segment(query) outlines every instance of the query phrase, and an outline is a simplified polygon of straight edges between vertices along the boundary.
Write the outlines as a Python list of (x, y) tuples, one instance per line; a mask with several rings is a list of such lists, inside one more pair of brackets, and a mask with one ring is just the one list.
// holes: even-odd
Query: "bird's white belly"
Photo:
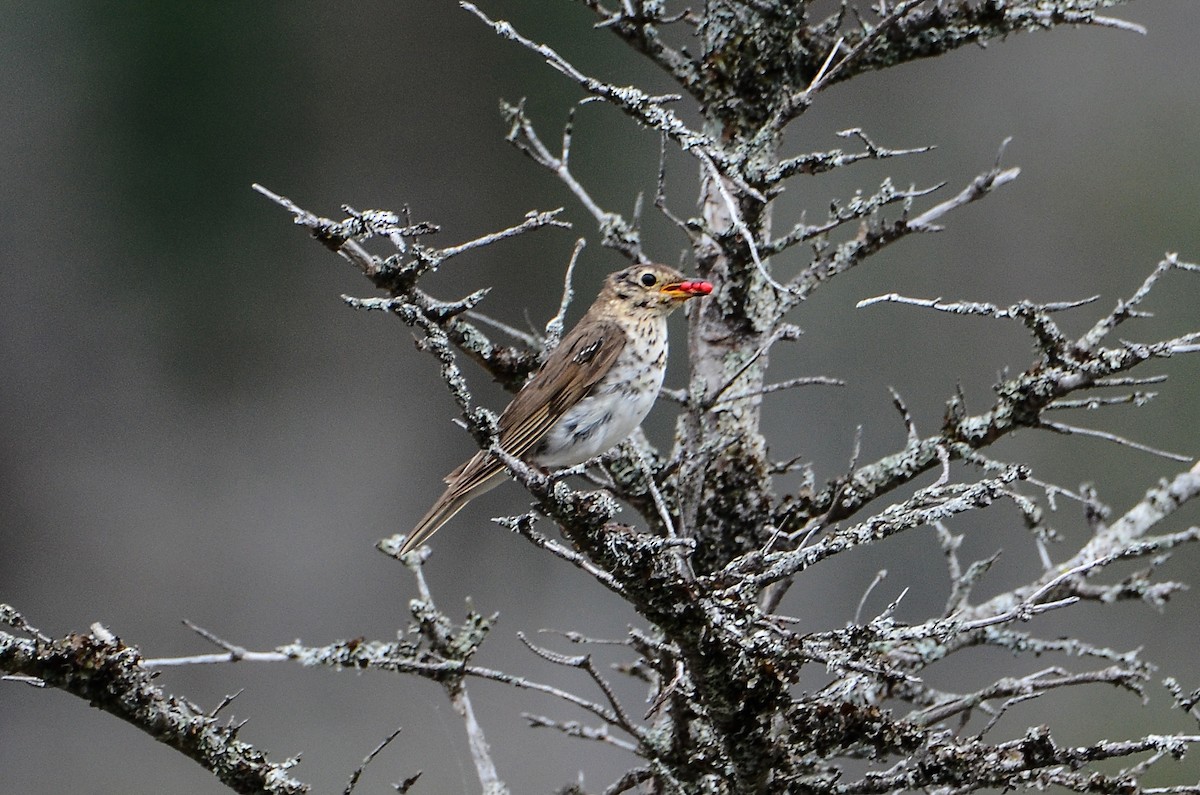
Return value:
[(663, 379), (663, 369), (658, 367), (657, 372), (644, 372), (633, 380), (603, 385), (566, 412), (547, 434), (532, 458), (539, 465), (549, 467), (571, 466), (588, 460), (606, 452), (627, 438), (646, 416), (656, 399)]

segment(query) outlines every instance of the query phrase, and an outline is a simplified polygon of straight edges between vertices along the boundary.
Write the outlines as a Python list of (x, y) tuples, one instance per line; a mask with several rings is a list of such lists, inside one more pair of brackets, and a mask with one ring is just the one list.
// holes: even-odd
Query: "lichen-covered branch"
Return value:
[[(296, 760), (269, 762), (266, 754), (238, 737), (241, 725), (219, 719), (216, 710), (206, 713), (188, 700), (167, 693), (153, 683), (154, 672), (145, 667), (140, 652), (97, 624), (87, 634), (71, 634), (56, 641), (37, 633), (27, 639), (0, 631), (0, 671), (10, 676), (23, 677), (42, 686), (61, 689), (134, 726), (200, 764), (232, 790), (239, 793), (269, 793), (273, 795), (298, 795), (309, 791), (309, 787), (290, 775)], [(0, 605), (0, 621), (17, 629), (27, 627), (17, 611), (8, 605)], [(147, 783), (149, 789), (164, 789), (163, 782)]]
[[(1195, 332), (1149, 344), (1123, 342), (1117, 347), (1100, 349), (1098, 337), (1093, 331), (1072, 342), (1059, 333), (1050, 315), (1064, 306), (1027, 303), (1002, 310), (985, 304), (959, 305), (963, 313), (1018, 320), (1033, 332), (1041, 355), (1026, 371), (995, 386), (997, 401), (986, 413), (967, 415), (962, 401), (956, 396), (949, 401), (944, 427), (938, 435), (910, 441), (904, 450), (857, 469), (848, 479), (835, 481), (814, 494), (785, 507), (794, 523), (822, 515), (828, 523), (851, 515), (875, 499), (937, 466), (939, 449), (954, 458), (966, 458), (1019, 429), (1048, 427), (1041, 414), (1066, 396), (1089, 389), (1109, 387), (1118, 378), (1147, 361), (1194, 352)], [(1157, 274), (1166, 270), (1193, 271), (1193, 267), (1171, 255), (1155, 269)], [(1130, 301), (1122, 301), (1106, 318), (1130, 312)], [(1101, 320), (1097, 327), (1112, 330), (1118, 322)], [(873, 298), (860, 304), (866, 306), (879, 301)], [(1140, 290), (1135, 303), (1145, 297)], [(937, 304), (925, 304), (937, 310)]]
[(679, 49), (666, 44), (660, 32), (663, 27), (677, 24), (692, 17), (692, 13), (686, 10), (670, 15), (666, 14), (665, 4), (654, 0), (624, 0), (612, 8), (608, 8), (597, 0), (578, 0), (601, 18), (599, 25), (611, 31), (663, 69), (697, 99), (703, 99), (704, 84), (702, 66)]

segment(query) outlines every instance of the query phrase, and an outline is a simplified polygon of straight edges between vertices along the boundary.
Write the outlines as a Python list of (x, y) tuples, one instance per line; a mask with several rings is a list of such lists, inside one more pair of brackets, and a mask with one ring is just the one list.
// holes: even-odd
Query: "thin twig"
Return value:
[(593, 217), (602, 229), (608, 226), (626, 227), (627, 223), (616, 214), (603, 209), (571, 171), (569, 162), (575, 112), (573, 108), (564, 126), (560, 154), (555, 156), (544, 143), (524, 111), (523, 103), (513, 104), (502, 103), (501, 109), (511, 125), (506, 139), (533, 161), (555, 174)]
[(710, 180), (715, 187), (723, 202), (730, 217), (730, 223), (747, 244), (753, 261), (760, 274), (773, 289), (780, 293), (789, 293), (795, 291), (795, 288), (785, 286), (774, 279), (768, 270), (760, 255), (757, 241), (742, 216), (733, 197), (725, 186), (721, 173), (707, 152), (701, 151), (695, 154), (709, 173)]
[(803, 376), (767, 385), (763, 387), (722, 398), (711, 404), (711, 408), (716, 408), (742, 400), (759, 397), (776, 392), (790, 389), (801, 386), (817, 385), (836, 386), (845, 386), (845, 382), (840, 379), (823, 376)]
[(647, 740), (645, 730), (635, 724), (626, 712), (609, 684), (596, 669), (590, 655), (563, 655), (535, 645), (521, 632), (517, 632), (518, 638), (528, 649), (541, 658), (558, 665), (584, 670), (603, 693), (611, 709), (603, 718), (609, 723), (621, 729), (641, 743)]
[(965, 632), (1019, 619), (1027, 620), (1034, 615), (1078, 602), (1080, 597), (1072, 596), (1051, 602), (1043, 603), (1041, 599), (1059, 586), (1076, 577), (1101, 568), (1116, 560), (1128, 556), (1125, 551), (1081, 563), (1051, 578), (1011, 608), (1000, 613), (966, 622), (961, 625)]
[(1036, 426), (1067, 435), (1079, 435), (1102, 439), (1124, 446), (1171, 460), (1184, 463), (1194, 460), (1192, 456), (1178, 454), (1156, 448), (1133, 441), (1113, 433), (1056, 422), (1043, 420)]
[(464, 721), (471, 755), (482, 790), (485, 795), (506, 795), (510, 791), (499, 776), (482, 729), (475, 716), (465, 683), (461, 681), (447, 688), (453, 709)]
[(612, 574), (597, 566), (585, 556), (533, 529), (534, 515), (526, 514), (515, 517), (495, 517), (493, 521), (523, 536), (536, 546), (543, 549), (588, 573), (616, 594), (625, 595), (626, 589)]
[(873, 591), (888, 575), (887, 569), (880, 569), (877, 573), (860, 598), (854, 615), (853, 624), (858, 625), (861, 620), (861, 614), (867, 600)]
[(268, 652), (255, 652), (225, 640), (206, 629), (185, 619), (181, 622), (194, 632), (215, 645), (227, 651), (221, 654), (194, 655), (169, 658), (155, 658), (142, 660), (142, 666), (149, 669), (204, 664), (229, 663), (242, 661), (255, 662), (277, 662), (287, 660), (285, 656), (276, 651)]
[(362, 762), (353, 772), (346, 787), (343, 791), (343, 795), (351, 795), (367, 765), (371, 763), (379, 753), (397, 737), (401, 734), (402, 727), (398, 727), (378, 744), (376, 748), (369, 753), (362, 761)]
[(574, 294), (572, 283), (572, 279), (577, 261), (586, 244), (585, 239), (579, 238), (576, 242), (569, 260), (564, 277), (563, 290), (559, 308), (554, 317), (545, 326), (545, 349), (549, 351), (556, 347), (561, 338), (563, 332), (566, 313)]
[(766, 354), (775, 343), (785, 340), (793, 340), (799, 337), (800, 331), (797, 327), (786, 324), (778, 327), (758, 349), (740, 365), (739, 369), (727, 379), (723, 385), (701, 402), (701, 411), (708, 411), (715, 407), (721, 399), (725, 392), (745, 374), (753, 364)]
[(926, 299), (904, 296), (894, 292), (860, 300), (855, 308), (862, 308), (881, 303), (896, 303), (932, 309), (953, 314), (968, 315), (979, 315), (1002, 319), (1018, 317), (1028, 313), (1031, 308), (1048, 313), (1062, 311), (1088, 305), (1100, 299), (1099, 295), (1072, 301), (1055, 302), (1043, 304), (1017, 304), (1003, 308), (993, 304), (982, 302), (946, 302), (941, 298)]
[(1015, 167), (1001, 171), (997, 168), (977, 177), (957, 195), (933, 207), (907, 222), (908, 227), (921, 231), (937, 231), (941, 228), (932, 222), (955, 209), (978, 200), (997, 188), (1014, 181), (1020, 175), (1020, 169)]
[(475, 310), (467, 310), (464, 314), (472, 319), (490, 326), (507, 334), (532, 349), (538, 349), (542, 343), (535, 335), (521, 330)]
[(664, 107), (664, 103), (676, 100), (678, 95), (652, 96), (632, 86), (614, 86), (586, 75), (549, 46), (538, 43), (522, 35), (507, 21), (491, 19), (472, 2), (460, 2), (460, 6), (488, 25), (502, 38), (515, 42), (541, 56), (546, 63), (575, 82), (594, 97), (608, 102), (639, 122), (665, 134), (685, 151), (703, 159), (707, 158), (720, 167), (721, 172), (738, 185), (739, 189), (760, 200), (765, 201), (761, 193), (737, 176), (732, 159), (709, 137), (690, 128), (672, 112)]
[(443, 261), (452, 257), (523, 233), (538, 228), (548, 225), (566, 229), (571, 228), (571, 223), (557, 220), (556, 216), (562, 213), (564, 208), (560, 207), (550, 211), (531, 211), (527, 213), (523, 222), (499, 231), (486, 234), (480, 237), (455, 246), (439, 249), (438, 254)]
[(638, 749), (637, 744), (613, 735), (609, 730), (608, 724), (597, 727), (587, 726), (577, 721), (558, 721), (545, 716), (528, 713), (523, 713), (522, 717), (526, 719), (533, 728), (550, 728), (571, 737), (596, 741), (613, 746), (629, 753), (636, 753)]

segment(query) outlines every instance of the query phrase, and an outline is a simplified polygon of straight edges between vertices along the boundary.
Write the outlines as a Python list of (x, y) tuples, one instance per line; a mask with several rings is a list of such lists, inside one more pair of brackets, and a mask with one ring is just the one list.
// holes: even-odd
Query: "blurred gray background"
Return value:
[[(397, 319), (349, 310), (338, 295), (371, 295), (365, 280), (291, 224), (290, 216), (249, 189), (257, 181), (317, 212), (340, 217), (339, 206), (400, 209), (441, 225), (444, 246), (517, 222), (527, 210), (566, 206), (574, 231), (547, 230), (455, 260), (429, 284), (446, 298), (494, 285), (486, 310), (519, 326), (551, 316), (574, 238), (589, 237), (577, 277), (576, 319), (603, 275), (624, 262), (595, 241), (594, 225), (561, 185), (506, 144), (496, 100), (524, 98), (548, 142), (580, 93), (562, 77), (449, 2), (323, 4), (5, 3), (0, 33), (0, 597), (55, 637), (99, 621), (152, 658), (213, 650), (179, 623), (185, 617), (251, 649), (362, 636), (386, 639), (406, 625), (412, 578), (372, 547), (377, 538), (408, 529), (441, 490), (440, 476), (473, 450), (432, 362)], [(793, 183), (775, 218), (779, 230), (891, 175), (899, 186), (949, 181), (938, 202), (992, 163), (1002, 138), (1013, 136), (1004, 163), (1023, 168), (1017, 183), (949, 217), (945, 233), (905, 240), (817, 293), (794, 318), (807, 335), (774, 357), (771, 376), (834, 375), (849, 385), (788, 392), (769, 401), (766, 427), (775, 457), (807, 456), (821, 481), (844, 472), (860, 423), (865, 461), (899, 448), (904, 436), (886, 386), (900, 390), (924, 433), (933, 432), (957, 383), (980, 411), (1001, 368), (1025, 369), (1032, 349), (1018, 325), (855, 302), (885, 292), (1009, 303), (1103, 295), (1101, 303), (1061, 317), (1074, 334), (1137, 287), (1166, 250), (1200, 260), (1199, 3), (1159, 0), (1116, 11), (1150, 28), (1148, 37), (1097, 28), (1027, 35), (836, 85), (790, 130), (787, 153), (853, 146), (833, 133), (861, 126), (882, 146), (937, 145), (935, 152)], [(423, 768), (422, 793), (478, 791), (460, 724), (436, 685), (415, 679), (248, 664), (170, 670), (159, 682), (207, 707), (242, 689), (229, 714), (250, 720), (242, 736), (279, 759), (302, 753), (296, 775), (322, 792), (339, 791), (360, 759), (397, 725), (405, 731), (368, 769), (359, 791), (374, 792)], [(531, 657), (514, 635), (549, 627), (617, 637), (637, 618), (582, 575), (486, 521), (529, 504), (516, 487), (503, 487), (471, 507), (436, 538), (428, 576), (443, 608), (460, 615), (465, 597), (502, 617), (478, 662), (592, 694), (584, 678)], [(224, 792), (207, 772), (127, 725), (61, 693), (0, 682), (0, 792)], [(945, 603), (946, 569), (931, 533), (924, 530), (811, 570), (782, 607), (814, 631), (844, 624), (879, 568), (890, 572), (863, 607), (869, 617), (910, 587), (899, 616), (920, 621)], [(554, 702), (482, 682), (472, 692), (502, 774), (517, 792), (547, 792), (578, 777), (602, 790), (627, 761), (613, 749), (523, 727), (522, 710), (577, 720), (584, 716)], [(1123, 650), (1141, 646), (1187, 689), (1198, 686), (1195, 590), (1158, 612), (1144, 605), (1088, 606), (1039, 618), (1028, 630), (1049, 638), (1067, 632)], [(1118, 512), (1182, 465), (1094, 440), (1022, 434), (993, 451), (1069, 488), (1090, 479)], [(1145, 710), (1134, 697), (1100, 688), (1057, 693), (1016, 709), (993, 730), (998, 739), (1051, 719), (1062, 742), (1194, 729), (1154, 684)], [(573, 163), (602, 204), (628, 213), (639, 191), (653, 191), (659, 138), (592, 104), (579, 112)], [(491, 2), (484, 6), (603, 78), (669, 92), (671, 85), (570, 2)], [(1068, 418), (1189, 455), (1200, 451), (1198, 362), (1173, 360), (1144, 370), (1173, 375), (1153, 404)], [(955, 523), (967, 536), (964, 560), (1005, 551), (980, 593), (983, 597), (1036, 576), (1037, 555), (1009, 505)], [(1123, 327), (1121, 336), (1146, 341), (1196, 328), (1200, 277), (1174, 274), (1149, 302), (1158, 317)], [(1027, 673), (1055, 663), (981, 651), (931, 674), (947, 687), (978, 688), (1002, 672)], [(676, 214), (693, 214), (697, 169), (672, 155), (667, 190)], [(646, 250), (676, 263), (686, 242), (657, 217), (646, 217)], [(1055, 519), (1064, 558), (1086, 538), (1078, 507), (1064, 500)], [(465, 366), (479, 400), (500, 409), (505, 397), (476, 368)], [(1164, 763), (1160, 783), (1195, 783), (1200, 762)], [(1196, 581), (1197, 550), (1183, 551), (1163, 575)], [(654, 411), (646, 427), (653, 440), (669, 440), (673, 407)], [(788, 276), (803, 262), (800, 250), (775, 263)], [(687, 378), (681, 354), (667, 377), (676, 386)], [(1193, 506), (1163, 530), (1197, 522)], [(640, 686), (621, 686), (639, 715)], [(816, 670), (799, 687), (821, 686)]]

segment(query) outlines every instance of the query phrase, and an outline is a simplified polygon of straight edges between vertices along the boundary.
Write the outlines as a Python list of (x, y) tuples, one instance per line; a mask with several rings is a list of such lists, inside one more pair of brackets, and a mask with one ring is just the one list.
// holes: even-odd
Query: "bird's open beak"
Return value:
[(694, 297), (707, 295), (712, 292), (713, 286), (709, 281), (693, 280), (665, 284), (660, 288), (662, 293), (677, 300), (685, 300)]

